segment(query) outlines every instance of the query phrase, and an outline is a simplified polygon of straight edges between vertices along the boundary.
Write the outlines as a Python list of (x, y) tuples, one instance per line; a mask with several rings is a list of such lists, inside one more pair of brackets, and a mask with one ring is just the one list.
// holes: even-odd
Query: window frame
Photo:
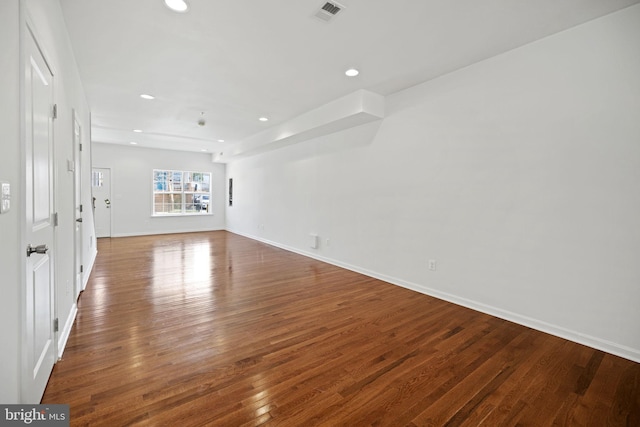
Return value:
[[(151, 216), (156, 218), (161, 217), (184, 217), (214, 215), (211, 204), (212, 198), (212, 186), (213, 172), (187, 170), (167, 169), (152, 169), (152, 186)], [(199, 201), (204, 196), (208, 196), (208, 202), (205, 212), (202, 208), (202, 204), (195, 201), (196, 195), (200, 195)], [(199, 184), (203, 186), (208, 183), (208, 190), (202, 190), (197, 188)], [(164, 199), (169, 195), (173, 196), (170, 202)], [(158, 179), (159, 174), (165, 174), (163, 179)], [(178, 181), (177, 177), (179, 177), (179, 182), (172, 188), (174, 182)], [(158, 196), (162, 196), (162, 200), (158, 201)], [(176, 195), (179, 201), (173, 201)], [(157, 211), (158, 206), (163, 210)]]

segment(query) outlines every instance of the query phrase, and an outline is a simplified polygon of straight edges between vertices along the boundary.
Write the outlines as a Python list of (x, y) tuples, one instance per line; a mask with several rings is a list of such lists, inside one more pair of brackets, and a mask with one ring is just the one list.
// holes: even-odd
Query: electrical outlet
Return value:
[(434, 259), (430, 259), (428, 262), (428, 269), (432, 271), (436, 271), (436, 260)]
[(311, 233), (309, 235), (309, 246), (310, 248), (317, 249), (320, 240), (318, 236), (318, 235)]

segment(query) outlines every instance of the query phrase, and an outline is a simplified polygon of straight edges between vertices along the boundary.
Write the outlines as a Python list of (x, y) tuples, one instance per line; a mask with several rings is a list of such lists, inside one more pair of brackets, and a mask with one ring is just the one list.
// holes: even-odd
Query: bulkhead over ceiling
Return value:
[[(483, 1), (471, 0), (340, 0), (340, 12), (328, 21), (315, 16), (327, 2), (312, 0), (187, 0), (190, 9), (184, 13), (171, 12), (160, 0), (60, 0), (71, 41), (92, 112), (92, 137), (94, 141), (121, 144), (137, 141), (137, 146), (193, 151), (223, 151), (259, 132), (360, 89), (387, 95), (636, 3), (640, 0), (538, 0), (534, 1), (494, 0)], [(356, 67), (361, 73), (356, 77), (346, 77), (345, 70)], [(142, 93), (155, 95), (154, 101), (140, 98)], [(201, 126), (197, 122), (204, 117), (207, 125)]]

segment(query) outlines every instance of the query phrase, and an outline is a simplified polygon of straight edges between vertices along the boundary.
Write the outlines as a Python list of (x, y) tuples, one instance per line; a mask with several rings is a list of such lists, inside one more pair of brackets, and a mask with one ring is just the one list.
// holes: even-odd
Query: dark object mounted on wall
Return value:
[(229, 178), (229, 194), (228, 205), (231, 206), (233, 205), (233, 178)]

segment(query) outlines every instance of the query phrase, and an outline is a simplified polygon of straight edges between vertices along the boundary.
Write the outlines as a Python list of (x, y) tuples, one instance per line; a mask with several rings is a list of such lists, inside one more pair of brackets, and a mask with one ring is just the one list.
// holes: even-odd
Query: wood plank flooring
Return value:
[(56, 364), (42, 402), (70, 404), (72, 426), (260, 426), (640, 426), (640, 364), (627, 360), (223, 231), (215, 232), (104, 239), (98, 241), (99, 254), (87, 288), (80, 298), (78, 315), (62, 359)]

